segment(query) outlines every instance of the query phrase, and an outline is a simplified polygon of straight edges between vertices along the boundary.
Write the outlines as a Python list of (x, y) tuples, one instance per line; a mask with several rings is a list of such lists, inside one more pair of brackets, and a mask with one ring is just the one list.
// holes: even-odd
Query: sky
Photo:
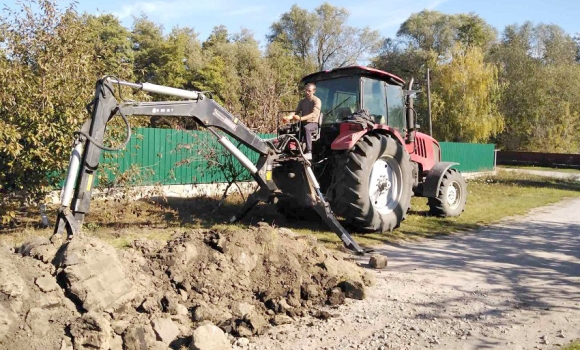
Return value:
[[(152, 22), (163, 25), (166, 34), (175, 26), (192, 28), (198, 33), (198, 37), (202, 42), (208, 37), (215, 26), (224, 24), (230, 33), (237, 33), (243, 28), (248, 29), (254, 33), (254, 38), (264, 45), (272, 23), (278, 21), (283, 13), (288, 12), (294, 4), (304, 9), (311, 11), (322, 4), (324, 0), (296, 0), (292, 1), (280, 0), (163, 0), (78, 0), (76, 7), (79, 13), (87, 12), (92, 14), (113, 13), (125, 27), (131, 28), (134, 18), (145, 14)], [(580, 22), (577, 18), (580, 13), (580, 0), (349, 0), (326, 0), (333, 6), (346, 8), (350, 14), (347, 25), (359, 28), (369, 27), (380, 32), (382, 36), (394, 38), (399, 27), (412, 14), (427, 9), (449, 14), (468, 13), (472, 12), (478, 15), (501, 33), (506, 25), (521, 24), (529, 20), (535, 24), (543, 23), (560, 25), (566, 33), (573, 35), (580, 32)], [(17, 8), (18, 0), (0, 0), (0, 3), (10, 8)], [(62, 7), (70, 4), (72, 0), (59, 0)]]

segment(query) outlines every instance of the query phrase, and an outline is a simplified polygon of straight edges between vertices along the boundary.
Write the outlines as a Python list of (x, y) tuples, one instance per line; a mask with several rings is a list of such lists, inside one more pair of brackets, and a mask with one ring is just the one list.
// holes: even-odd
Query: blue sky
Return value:
[[(278, 0), (206, 0), (202, 1), (196, 0), (79, 0), (77, 6), (78, 12), (99, 13), (113, 13), (119, 18), (124, 26), (130, 28), (134, 17), (144, 13), (155, 23), (162, 24), (167, 32), (176, 26), (193, 28), (199, 35), (200, 40), (205, 40), (216, 25), (224, 24), (231, 33), (239, 32), (242, 27), (251, 30), (257, 40), (263, 43), (272, 23), (276, 21), (295, 4), (310, 11), (322, 4), (325, 1), (299, 0), (292, 1)], [(424, 9), (434, 10), (449, 14), (474, 12), (501, 32), (506, 25), (523, 23), (528, 20), (534, 23), (557, 24), (570, 34), (580, 33), (580, 0), (354, 0), (328, 0), (334, 6), (346, 8), (350, 13), (348, 24), (360, 28), (368, 26), (379, 31), (384, 37), (394, 37), (401, 23), (411, 15)], [(0, 0), (0, 4), (10, 7), (15, 7), (16, 0)], [(63, 7), (72, 1), (60, 0)]]

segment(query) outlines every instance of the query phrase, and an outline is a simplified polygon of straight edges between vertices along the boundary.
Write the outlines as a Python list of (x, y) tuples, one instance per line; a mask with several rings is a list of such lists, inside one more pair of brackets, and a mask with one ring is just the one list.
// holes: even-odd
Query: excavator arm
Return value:
[[(281, 191), (270, 176), (272, 168), (282, 152), (274, 143), (263, 140), (216, 102), (201, 93), (146, 83), (140, 84), (126, 82), (106, 77), (97, 81), (94, 99), (88, 107), (91, 117), (76, 134), (66, 180), (61, 193), (61, 205), (58, 212), (55, 228), (55, 236), (66, 232), (69, 237), (80, 232), (85, 216), (89, 211), (94, 179), (96, 175), (102, 150), (117, 150), (102, 145), (107, 124), (114, 116), (121, 115), (127, 127), (127, 136), (124, 144), (117, 149), (122, 149), (130, 138), (130, 127), (127, 117), (132, 115), (151, 116), (191, 117), (202, 127), (206, 128), (216, 136), (219, 143), (229, 151), (250, 173), (259, 186), (257, 191), (251, 194), (238, 215), (234, 216), (231, 221), (239, 220), (260, 201), (274, 202)], [(348, 248), (358, 253), (364, 252), (336, 219), (322, 195), (309, 163), (305, 160), (304, 171), (310, 179), (309, 185), (316, 191), (318, 202), (314, 208), (340, 238)], [(126, 101), (118, 102), (115, 97), (115, 86), (127, 86), (149, 92), (179, 97), (186, 99), (178, 101), (144, 102)], [(218, 133), (216, 129), (221, 130), (259, 154), (259, 159), (256, 165), (249, 159), (224, 135)]]

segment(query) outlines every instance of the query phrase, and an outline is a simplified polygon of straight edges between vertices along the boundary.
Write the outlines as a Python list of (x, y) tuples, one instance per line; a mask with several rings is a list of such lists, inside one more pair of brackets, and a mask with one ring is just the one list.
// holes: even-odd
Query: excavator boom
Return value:
[[(62, 234), (66, 232), (69, 237), (80, 232), (85, 216), (89, 211), (94, 179), (97, 171), (102, 150), (116, 150), (103, 145), (106, 125), (114, 116), (121, 115), (127, 127), (127, 137), (124, 145), (117, 149), (122, 149), (130, 137), (130, 127), (127, 117), (132, 115), (151, 116), (191, 117), (202, 127), (207, 129), (217, 137), (219, 143), (229, 151), (249, 172), (259, 186), (257, 191), (251, 194), (238, 215), (233, 217), (232, 221), (239, 220), (260, 201), (274, 202), (281, 192), (271, 177), (271, 170), (284, 155), (284, 150), (278, 148), (275, 143), (263, 140), (238, 119), (217, 103), (202, 93), (146, 83), (138, 84), (105, 77), (97, 81), (94, 98), (89, 107), (91, 118), (85, 122), (81, 130), (76, 133), (66, 181), (61, 194), (61, 202), (55, 227), (55, 234)], [(335, 218), (321, 192), (308, 161), (303, 160), (304, 172), (308, 178), (311, 192), (316, 193), (317, 200), (313, 207), (322, 218), (341, 239), (347, 248), (361, 254), (365, 252)], [(145, 91), (184, 98), (180, 101), (144, 102), (128, 101), (118, 102), (115, 97), (115, 86), (127, 86)], [(256, 165), (224, 135), (220, 134), (216, 129), (230, 136), (260, 155)]]

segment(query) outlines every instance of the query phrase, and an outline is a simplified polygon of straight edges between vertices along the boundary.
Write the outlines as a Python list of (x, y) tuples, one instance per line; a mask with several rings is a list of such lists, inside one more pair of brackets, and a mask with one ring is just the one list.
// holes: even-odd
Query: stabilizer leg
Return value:
[(239, 221), (256, 205), (261, 201), (263, 200), (262, 196), (259, 192), (255, 192), (248, 196), (248, 197), (243, 207), (239, 210), (237, 214), (232, 217), (229, 221), (230, 223), (234, 223)]
[(345, 228), (339, 223), (331, 209), (329, 204), (321, 193), (319, 185), (309, 165), (304, 164), (305, 169), (310, 185), (314, 188), (317, 198), (314, 208), (319, 215), (341, 240), (347, 249), (348, 249), (359, 255), (363, 255), (366, 253), (371, 252), (374, 250), (366, 248), (364, 249), (358, 245)]
[[(346, 248), (352, 251), (356, 254), (360, 255), (364, 255), (365, 253), (372, 252), (372, 249), (364, 248), (360, 247), (348, 232), (338, 221), (329, 207), (327, 202), (320, 201), (313, 207), (319, 215), (332, 230), (341, 240)], [(319, 195), (319, 199), (321, 198)]]

